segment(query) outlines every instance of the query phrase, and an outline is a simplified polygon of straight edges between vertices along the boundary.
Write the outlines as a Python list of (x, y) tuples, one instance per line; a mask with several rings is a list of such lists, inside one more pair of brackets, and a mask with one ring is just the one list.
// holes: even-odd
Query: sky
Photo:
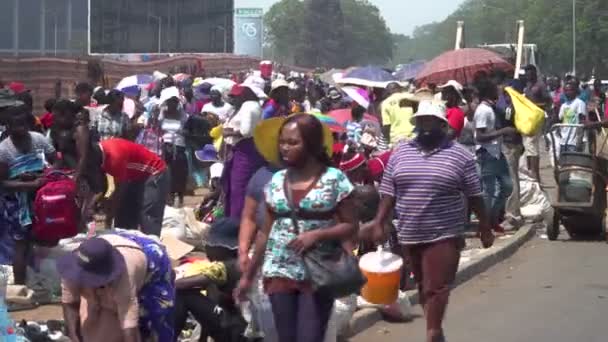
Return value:
[[(410, 35), (413, 31), (415, 27), (433, 22), (442, 20), (454, 11), (465, 0), (428, 0), (424, 1), (408, 0), (368, 0), (378, 7), (392, 32)], [(277, 0), (235, 0), (235, 7), (263, 7), (266, 11)]]

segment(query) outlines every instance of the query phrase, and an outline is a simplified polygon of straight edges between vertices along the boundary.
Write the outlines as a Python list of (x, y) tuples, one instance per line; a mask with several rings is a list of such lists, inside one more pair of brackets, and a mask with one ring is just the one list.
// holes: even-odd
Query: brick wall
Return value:
[[(155, 61), (133, 63), (89, 58), (78, 59), (56, 58), (0, 58), (0, 81), (7, 83), (14, 81), (21, 81), (31, 90), (34, 97), (35, 114), (42, 113), (43, 109), (43, 104), (46, 99), (55, 97), (56, 92), (62, 97), (72, 97), (75, 84), (80, 81), (86, 81), (112, 87), (122, 78), (130, 75), (146, 73), (151, 74), (155, 69), (165, 73), (172, 72), (186, 72), (190, 73), (202, 68), (208, 76), (215, 73), (234, 72), (246, 71), (259, 65), (258, 59), (228, 54), (210, 54), (208, 55), (183, 55)], [(97, 62), (102, 67), (104, 80), (97, 82), (89, 78), (89, 64)], [(306, 71), (300, 68), (291, 68), (290, 70)]]

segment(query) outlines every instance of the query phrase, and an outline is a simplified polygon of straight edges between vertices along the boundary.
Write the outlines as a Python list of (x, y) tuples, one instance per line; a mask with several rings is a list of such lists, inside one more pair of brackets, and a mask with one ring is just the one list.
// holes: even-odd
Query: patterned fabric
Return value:
[[(277, 217), (274, 221), (268, 242), (263, 269), (264, 278), (285, 278), (297, 281), (307, 280), (306, 270), (302, 258), (287, 246), (289, 242), (296, 238), (295, 228), (290, 217)], [(303, 197), (299, 204), (300, 209), (309, 213), (328, 213), (336, 210), (340, 202), (350, 195), (354, 188), (344, 173), (335, 168), (328, 168), (310, 192)], [(265, 199), (270, 209), (279, 216), (289, 216), (290, 209), (284, 188), (286, 169), (274, 174), (272, 179), (265, 189)], [(336, 224), (334, 220), (325, 220), (299, 219), (298, 224), (300, 232), (303, 232), (330, 227)], [(340, 248), (333, 242), (322, 242), (317, 247), (322, 249)]]
[(144, 340), (151, 338), (154, 334), (158, 341), (174, 341), (173, 317), (175, 298), (175, 289), (173, 277), (173, 272), (170, 260), (164, 247), (156, 241), (141, 234), (121, 231), (115, 234), (137, 243), (142, 248), (147, 260), (147, 277), (145, 285), (139, 291), (140, 316), (139, 323), (140, 331)]
[(19, 224), (19, 202), (13, 193), (0, 193), (0, 262), (5, 265), (7, 264), (11, 264), (14, 254), (14, 240), (21, 240), (26, 237), (30, 227), (24, 227)]
[[(42, 152), (34, 152), (32, 153), (24, 154), (14, 158), (9, 165), (9, 178), (14, 179), (25, 173), (33, 173), (42, 172), (44, 168), (44, 161), (42, 156)], [(22, 228), (18, 237), (21, 239), (25, 238), (25, 235), (21, 236), (21, 234), (26, 234), (27, 230), (24, 228), (29, 226), (33, 223), (32, 204), (32, 199), (29, 192), (15, 192), (14, 195), (16, 198), (18, 203), (19, 223)]]
[(126, 113), (121, 112), (118, 116), (118, 114), (113, 115), (104, 110), (98, 118), (92, 123), (92, 127), (97, 130), (97, 132), (99, 135), (99, 140), (105, 140), (111, 138), (124, 136), (122, 135), (129, 130), (129, 124), (130, 126), (129, 118)]
[(415, 141), (400, 143), (392, 153), (385, 171), (379, 191), (382, 195), (394, 197), (396, 201), (395, 211), (398, 221), (396, 228), (400, 244), (416, 244), (433, 242), (461, 235), (464, 231), (465, 225), (465, 201), (469, 197), (482, 195), (480, 179), (476, 169), (476, 165), (473, 155), (462, 146), (448, 141), (441, 147), (429, 153), (423, 153)]
[(150, 128), (146, 128), (141, 131), (136, 139), (136, 143), (137, 143), (145, 147), (150, 151), (160, 156), (162, 153), (162, 140), (160, 132), (158, 129)]

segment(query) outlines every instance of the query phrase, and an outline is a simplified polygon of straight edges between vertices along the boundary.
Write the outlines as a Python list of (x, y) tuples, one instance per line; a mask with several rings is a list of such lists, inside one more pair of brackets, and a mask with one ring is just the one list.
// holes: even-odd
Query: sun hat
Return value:
[(266, 93), (265, 95), (264, 89), (266, 85), (266, 81), (263, 78), (259, 76), (252, 76), (254, 75), (247, 77), (243, 83), (241, 83), (241, 86), (251, 89), (258, 98), (263, 99), (268, 97)]
[(126, 270), (126, 266), (124, 258), (121, 253), (106, 240), (101, 238), (93, 238), (83, 242), (74, 252), (65, 254), (57, 260), (57, 268), (59, 273), (62, 278), (81, 287), (96, 288), (104, 286), (119, 278)]
[(341, 171), (345, 172), (349, 172), (354, 170), (362, 166), (366, 161), (366, 160), (365, 156), (361, 153), (356, 153), (358, 154), (353, 155), (350, 159), (341, 161), (339, 167)]
[(432, 91), (428, 88), (426, 87), (422, 87), (424, 88), (417, 89), (414, 94), (417, 99), (418, 97), (419, 101), (432, 100), (434, 99), (434, 95)]
[[(265, 160), (274, 165), (281, 165), (281, 159), (278, 146), (280, 131), (282, 126), (289, 117), (277, 117), (274, 118), (263, 120), (256, 128), (254, 132), (254, 142), (259, 153), (263, 156)], [(333, 135), (328, 125), (322, 124), (323, 130), (323, 142), (327, 153), (331, 158), (333, 151)]]
[(160, 101), (161, 104), (163, 104), (170, 99), (175, 97), (179, 99), (180, 94), (178, 88), (174, 86), (163, 89), (161, 92)]
[(270, 93), (272, 94), (277, 89), (285, 87), (285, 88), (289, 88), (290, 84), (286, 81), (282, 79), (278, 79), (274, 81), (273, 80)]
[(448, 122), (446, 115), (446, 107), (445, 103), (441, 101), (428, 100), (424, 100), (420, 102), (418, 107), (418, 111), (413, 115), (411, 120), (412, 124), (415, 124), (416, 117), (433, 116), (442, 120)]
[(451, 87), (457, 92), (461, 99), (463, 98), (463, 96), (462, 92), (464, 89), (464, 87), (458, 82), (454, 80), (449, 80), (448, 82), (442, 85), (438, 86), (438, 89), (444, 90), (443, 89)]
[(216, 148), (211, 144), (206, 144), (202, 149), (195, 152), (195, 156), (199, 161), (204, 162), (217, 162), (218, 160), (218, 154)]
[(216, 220), (209, 228), (206, 239), (206, 246), (213, 247), (222, 247), (233, 250), (238, 249), (238, 241), (240, 222), (238, 219), (228, 217), (224, 217)]
[(363, 88), (347, 86), (348, 87), (343, 87), (342, 90), (351, 99), (361, 106), (366, 109), (368, 109), (370, 105), (370, 100), (368, 92), (364, 89)]

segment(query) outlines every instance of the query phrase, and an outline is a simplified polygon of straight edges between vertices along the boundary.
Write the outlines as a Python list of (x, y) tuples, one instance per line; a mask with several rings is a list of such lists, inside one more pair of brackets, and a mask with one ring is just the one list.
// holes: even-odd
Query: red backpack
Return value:
[(33, 235), (36, 240), (40, 241), (56, 243), (62, 239), (75, 236), (78, 232), (78, 222), (79, 212), (76, 200), (76, 183), (64, 173), (56, 170), (44, 173), (47, 183), (37, 191), (34, 203), (33, 212), (34, 212)]

